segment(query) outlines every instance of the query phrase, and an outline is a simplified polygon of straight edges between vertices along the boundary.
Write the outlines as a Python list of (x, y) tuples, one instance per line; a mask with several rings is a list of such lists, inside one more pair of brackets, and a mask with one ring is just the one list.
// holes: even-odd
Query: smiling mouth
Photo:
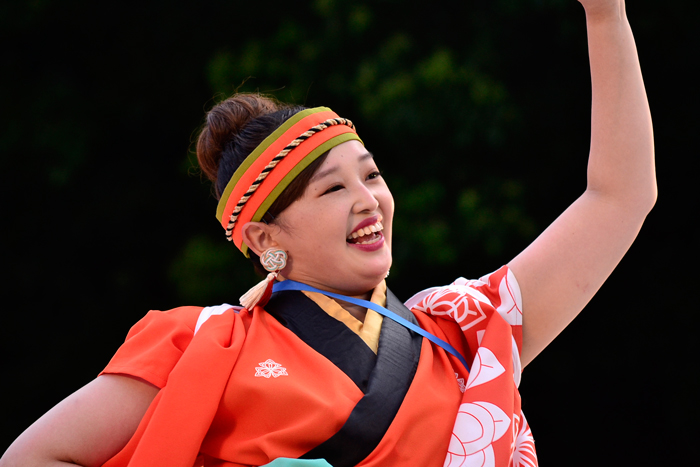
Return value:
[(359, 229), (351, 233), (346, 240), (348, 243), (364, 245), (375, 243), (383, 238), (382, 230), (384, 228), (380, 220), (373, 224)]

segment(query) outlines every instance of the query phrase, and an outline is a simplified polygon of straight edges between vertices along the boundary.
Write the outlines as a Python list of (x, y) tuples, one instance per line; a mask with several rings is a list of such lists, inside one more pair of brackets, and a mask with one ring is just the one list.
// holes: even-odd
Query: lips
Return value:
[(383, 230), (382, 217), (380, 216), (373, 216), (363, 221), (357, 225), (351, 234), (347, 236), (347, 242), (354, 244), (371, 244), (376, 242), (383, 238), (381, 231)]

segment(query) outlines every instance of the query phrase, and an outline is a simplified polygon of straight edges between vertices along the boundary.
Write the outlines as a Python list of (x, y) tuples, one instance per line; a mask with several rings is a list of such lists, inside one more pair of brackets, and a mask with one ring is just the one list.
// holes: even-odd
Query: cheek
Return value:
[(394, 209), (395, 206), (393, 197), (387, 188), (387, 191), (379, 196), (380, 205), (384, 211), (385, 217), (393, 217)]
[(327, 210), (319, 209), (311, 216), (307, 217), (306, 221), (298, 231), (296, 241), (301, 244), (303, 244), (305, 249), (313, 253), (319, 249), (329, 245), (333, 245), (339, 238), (344, 240), (346, 229), (346, 218), (340, 215), (340, 209)]

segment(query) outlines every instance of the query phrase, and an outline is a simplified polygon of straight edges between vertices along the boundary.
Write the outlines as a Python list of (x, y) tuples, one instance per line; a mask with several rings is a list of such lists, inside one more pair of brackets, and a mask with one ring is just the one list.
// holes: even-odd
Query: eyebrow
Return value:
[[(335, 166), (330, 168), (322, 171), (317, 172), (313, 175), (309, 181), (309, 185), (310, 184), (331, 174), (335, 172), (339, 169), (339, 166)], [(368, 159), (373, 159), (374, 155), (370, 152), (366, 152), (358, 157), (358, 162), (362, 162)]]

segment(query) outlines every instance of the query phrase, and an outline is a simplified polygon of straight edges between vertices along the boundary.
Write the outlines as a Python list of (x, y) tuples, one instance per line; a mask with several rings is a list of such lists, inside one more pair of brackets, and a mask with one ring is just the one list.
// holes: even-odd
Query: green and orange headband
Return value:
[(258, 222), (288, 185), (313, 161), (334, 147), (350, 140), (357, 140), (361, 142), (351, 121), (340, 117), (328, 108), (319, 107), (302, 111), (292, 116), (262, 142), (243, 162), (232, 176), (220, 198), (216, 215), (221, 224), (226, 230), (227, 239), (233, 242), (245, 256), (249, 258), (248, 249), (242, 238), (242, 226), (251, 221)]

